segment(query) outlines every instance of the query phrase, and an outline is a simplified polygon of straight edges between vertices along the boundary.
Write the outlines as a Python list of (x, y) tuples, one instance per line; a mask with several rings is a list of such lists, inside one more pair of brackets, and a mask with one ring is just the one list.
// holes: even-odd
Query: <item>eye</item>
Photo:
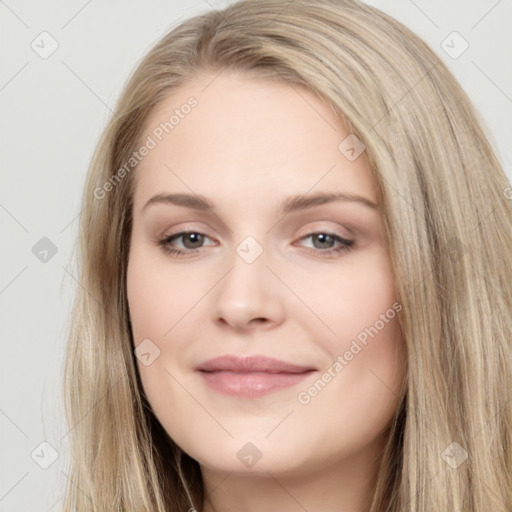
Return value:
[[(314, 232), (301, 238), (300, 240), (304, 240), (311, 239), (315, 247), (312, 248), (312, 252), (328, 256), (334, 256), (343, 251), (350, 251), (355, 242), (344, 238), (336, 234), (328, 232)], [(336, 248), (336, 243), (340, 244)]]
[[(187, 254), (193, 254), (199, 251), (203, 246), (204, 241), (210, 237), (202, 233), (194, 231), (184, 231), (165, 237), (157, 242), (165, 253), (176, 256), (183, 256)], [(299, 240), (304, 240), (311, 239), (317, 247), (309, 248), (311, 252), (319, 254), (323, 256), (334, 256), (343, 251), (350, 251), (355, 242), (352, 240), (348, 240), (333, 233), (327, 232), (314, 232), (303, 237)], [(175, 241), (182, 239), (183, 248), (176, 248), (174, 245)]]
[[(165, 253), (178, 256), (197, 252), (197, 250), (201, 248), (205, 239), (210, 239), (205, 234), (194, 231), (184, 231), (166, 237), (158, 241), (158, 246), (159, 244)], [(182, 239), (184, 247), (184, 249), (177, 248), (172, 245), (177, 239)]]

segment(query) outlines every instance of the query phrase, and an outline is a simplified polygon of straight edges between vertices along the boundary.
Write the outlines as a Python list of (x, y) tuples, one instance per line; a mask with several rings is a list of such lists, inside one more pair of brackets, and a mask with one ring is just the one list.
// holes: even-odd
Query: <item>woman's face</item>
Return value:
[(385, 428), (395, 414), (404, 370), (397, 315), (402, 306), (396, 301), (391, 263), (382, 235), (376, 188), (363, 150), (332, 110), (310, 92), (300, 87), (224, 72), (218, 76), (199, 76), (165, 99), (150, 115), (140, 140), (142, 160), (135, 172), (133, 225), (127, 280), (129, 306), (137, 361), (145, 393), (158, 420), (176, 443), (206, 470), (297, 475), (336, 466), (366, 467), (382, 451)]

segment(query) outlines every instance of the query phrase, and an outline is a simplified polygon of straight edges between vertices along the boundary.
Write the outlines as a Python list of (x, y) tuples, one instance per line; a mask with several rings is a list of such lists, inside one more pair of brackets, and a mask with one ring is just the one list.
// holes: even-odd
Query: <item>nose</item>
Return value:
[(265, 250), (252, 263), (234, 250), (230, 262), (230, 268), (214, 289), (216, 293), (212, 294), (214, 322), (238, 331), (250, 330), (258, 326), (262, 328), (271, 328), (283, 323), (285, 310), (283, 300), (284, 296), (283, 285), (275, 275), (267, 266), (267, 260)]

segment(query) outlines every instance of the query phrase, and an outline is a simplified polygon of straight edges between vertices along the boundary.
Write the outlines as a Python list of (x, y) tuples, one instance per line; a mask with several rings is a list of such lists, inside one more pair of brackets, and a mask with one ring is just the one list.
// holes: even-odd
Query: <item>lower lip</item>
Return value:
[(217, 391), (232, 396), (247, 398), (254, 398), (266, 395), (298, 384), (311, 375), (314, 371), (309, 371), (301, 373), (266, 373), (262, 372), (238, 373), (227, 371), (221, 371), (209, 372), (199, 371), (200, 374), (208, 386)]

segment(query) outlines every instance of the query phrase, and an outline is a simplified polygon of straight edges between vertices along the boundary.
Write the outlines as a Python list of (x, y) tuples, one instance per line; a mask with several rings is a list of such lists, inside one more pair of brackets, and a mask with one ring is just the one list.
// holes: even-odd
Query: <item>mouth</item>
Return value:
[(266, 395), (298, 384), (315, 372), (316, 368), (309, 366), (303, 366), (264, 356), (239, 357), (231, 355), (227, 355), (209, 360), (199, 365), (195, 369), (208, 387), (220, 393), (243, 398), (254, 398)]

